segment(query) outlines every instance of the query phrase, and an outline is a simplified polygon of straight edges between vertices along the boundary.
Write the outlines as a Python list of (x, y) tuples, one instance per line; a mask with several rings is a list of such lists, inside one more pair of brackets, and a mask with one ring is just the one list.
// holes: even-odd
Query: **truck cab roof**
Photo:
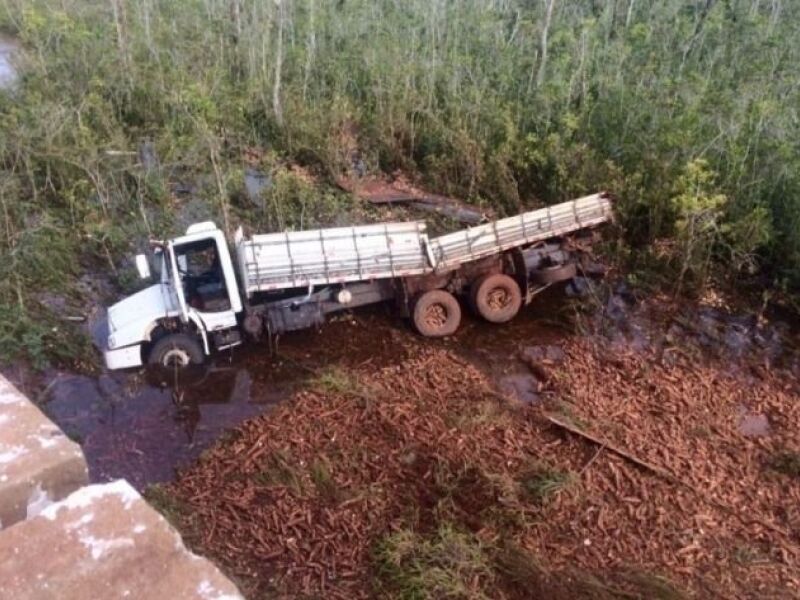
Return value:
[(204, 233), (214, 231), (218, 229), (214, 222), (210, 221), (206, 221), (204, 222), (196, 223), (189, 226), (186, 231), (186, 235), (189, 235), (199, 233)]

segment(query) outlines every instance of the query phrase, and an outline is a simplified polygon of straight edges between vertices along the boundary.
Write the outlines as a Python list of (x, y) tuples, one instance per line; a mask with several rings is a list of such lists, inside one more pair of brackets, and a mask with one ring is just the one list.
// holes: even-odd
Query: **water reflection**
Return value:
[(251, 401), (252, 379), (247, 369), (231, 366), (213, 366), (188, 373), (165, 386), (165, 373), (148, 372), (132, 375), (106, 373), (95, 379), (81, 375), (59, 374), (51, 382), (45, 410), (68, 434), (81, 443), (89, 465), (92, 481), (103, 481), (124, 477), (141, 489), (151, 483), (173, 479), (175, 467), (187, 465), (216, 440), (223, 431), (234, 427), (242, 421), (263, 412), (269, 405)]

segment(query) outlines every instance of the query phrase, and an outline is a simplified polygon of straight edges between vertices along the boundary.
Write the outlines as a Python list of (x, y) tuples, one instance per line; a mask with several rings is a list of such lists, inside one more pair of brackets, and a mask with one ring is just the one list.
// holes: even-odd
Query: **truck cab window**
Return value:
[(209, 239), (181, 245), (175, 247), (176, 260), (180, 278), (187, 304), (202, 312), (217, 312), (229, 310), (231, 306), (217, 247), (214, 239)]

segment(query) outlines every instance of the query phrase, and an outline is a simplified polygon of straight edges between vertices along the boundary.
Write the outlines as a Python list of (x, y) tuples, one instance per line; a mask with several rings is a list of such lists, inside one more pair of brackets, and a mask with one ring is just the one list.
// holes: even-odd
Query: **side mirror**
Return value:
[(151, 276), (149, 262), (146, 255), (142, 254), (138, 254), (135, 259), (137, 271), (141, 279), (149, 279)]

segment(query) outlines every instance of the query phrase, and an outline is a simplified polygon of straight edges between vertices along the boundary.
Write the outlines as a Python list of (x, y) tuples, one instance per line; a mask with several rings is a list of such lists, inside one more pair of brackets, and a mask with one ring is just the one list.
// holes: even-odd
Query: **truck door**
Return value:
[(182, 310), (194, 311), (201, 320), (209, 333), (237, 326), (235, 311), (238, 307), (239, 299), (231, 294), (236, 294), (236, 290), (229, 289), (226, 269), (230, 267), (230, 261), (223, 260), (228, 254), (222, 254), (215, 236), (197, 240), (179, 243), (174, 246), (176, 269), (180, 279), (179, 296), (183, 295)]

